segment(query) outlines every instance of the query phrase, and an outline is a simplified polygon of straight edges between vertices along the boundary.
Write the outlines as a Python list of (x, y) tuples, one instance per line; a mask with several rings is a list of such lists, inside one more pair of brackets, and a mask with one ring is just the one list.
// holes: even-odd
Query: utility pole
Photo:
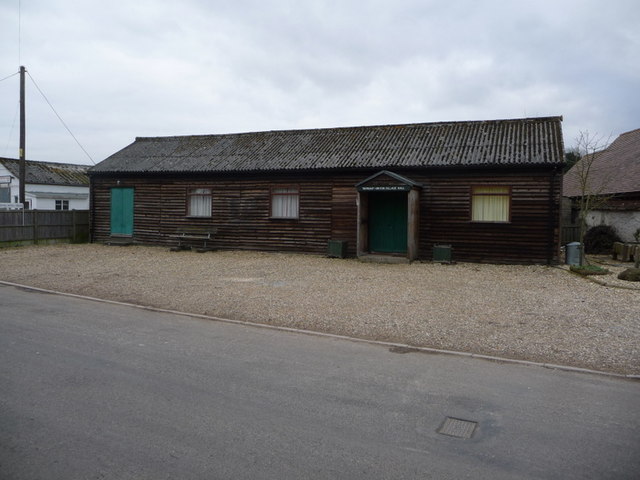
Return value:
[(19, 201), (25, 208), (26, 161), (25, 163), (25, 146), (26, 142), (25, 119), (25, 67), (20, 65), (20, 122), (19, 167), (19, 174), (20, 178), (19, 189)]

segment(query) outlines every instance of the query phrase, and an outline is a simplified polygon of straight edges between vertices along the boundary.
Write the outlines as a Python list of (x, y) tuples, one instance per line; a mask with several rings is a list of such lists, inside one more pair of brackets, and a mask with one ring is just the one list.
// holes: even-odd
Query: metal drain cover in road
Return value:
[(437, 431), (438, 433), (459, 438), (464, 438), (466, 439), (471, 438), (477, 426), (477, 422), (448, 417), (447, 417), (443, 423)]

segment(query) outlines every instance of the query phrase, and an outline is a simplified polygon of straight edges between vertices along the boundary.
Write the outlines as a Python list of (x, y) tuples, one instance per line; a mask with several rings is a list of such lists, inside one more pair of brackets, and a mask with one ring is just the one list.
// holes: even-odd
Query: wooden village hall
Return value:
[(558, 260), (562, 166), (564, 159), (561, 116), (504, 120), (452, 122), (210, 135), (141, 138), (90, 169), (92, 241), (106, 242), (114, 238), (125, 238), (137, 243), (173, 246), (180, 244), (220, 249), (237, 249), (327, 254), (329, 246), (341, 246), (347, 256), (385, 255), (410, 259), (433, 259), (434, 246), (449, 246), (454, 261), (552, 263)]

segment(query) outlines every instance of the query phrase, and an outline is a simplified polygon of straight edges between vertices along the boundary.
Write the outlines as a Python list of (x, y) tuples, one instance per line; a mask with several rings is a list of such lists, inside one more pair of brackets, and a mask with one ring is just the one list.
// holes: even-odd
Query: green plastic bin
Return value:
[(347, 250), (348, 242), (340, 240), (330, 240), (328, 244), (328, 256), (334, 258), (345, 258), (347, 254)]
[(436, 262), (450, 263), (452, 259), (452, 245), (437, 245), (437, 244), (433, 246), (433, 261)]

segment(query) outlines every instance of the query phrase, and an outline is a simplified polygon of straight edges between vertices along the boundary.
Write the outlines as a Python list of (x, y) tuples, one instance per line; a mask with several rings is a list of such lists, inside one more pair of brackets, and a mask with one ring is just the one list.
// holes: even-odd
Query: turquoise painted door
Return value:
[(394, 253), (406, 253), (407, 249), (407, 218), (408, 212), (407, 201), (407, 194), (403, 192), (391, 192), (387, 193), (380, 193), (370, 194), (369, 199), (369, 247), (371, 252)]
[(111, 235), (133, 236), (134, 207), (134, 188), (111, 188), (111, 226), (110, 231)]

